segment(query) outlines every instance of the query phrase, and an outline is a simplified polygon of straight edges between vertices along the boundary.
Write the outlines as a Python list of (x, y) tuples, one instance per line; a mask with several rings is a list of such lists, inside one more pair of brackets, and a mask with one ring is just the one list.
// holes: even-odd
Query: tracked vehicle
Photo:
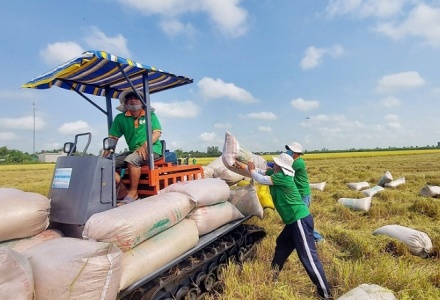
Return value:
[[(254, 254), (256, 243), (266, 235), (263, 228), (244, 223), (253, 216), (248, 216), (227, 224), (201, 237), (197, 246), (118, 293), (118, 299), (203, 299), (206, 294), (215, 290), (227, 263), (231, 261), (241, 263)], [(147, 132), (151, 132), (150, 108), (150, 94), (192, 83), (192, 79), (183, 76), (179, 76), (102, 51), (87, 51), (81, 55), (24, 84), (23, 88), (47, 89), (55, 86), (75, 92), (106, 115), (108, 129), (113, 122), (112, 107), (112, 99), (118, 99), (123, 90), (132, 89), (141, 98), (146, 114), (146, 124)], [(61, 230), (65, 236), (81, 238), (84, 225), (90, 216), (96, 213), (115, 208), (117, 201), (115, 182), (114, 154), (111, 159), (95, 156), (77, 155), (78, 140), (85, 135), (88, 139), (83, 155), (91, 141), (91, 133), (82, 133), (75, 136), (75, 141), (66, 143), (64, 149), (67, 155), (57, 160), (49, 195), (51, 201), (50, 226)], [(166, 148), (166, 144), (163, 140), (163, 156), (155, 162), (151, 154), (149, 165), (143, 167), (138, 193), (142, 197), (154, 195), (160, 190), (171, 184), (182, 181), (203, 179), (203, 169), (201, 165), (179, 165)], [(91, 100), (87, 95), (100, 96), (105, 97), (105, 108)], [(104, 139), (103, 148), (114, 152), (115, 145), (108, 139)], [(151, 135), (147, 135), (148, 153), (152, 153)], [(128, 176), (124, 176), (122, 182), (128, 182)], [(143, 92), (144, 98), (139, 95), (139, 91)]]

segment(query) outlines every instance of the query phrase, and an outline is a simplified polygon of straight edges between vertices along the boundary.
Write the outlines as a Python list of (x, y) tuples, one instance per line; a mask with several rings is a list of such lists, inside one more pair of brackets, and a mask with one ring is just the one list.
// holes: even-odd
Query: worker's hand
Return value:
[(235, 163), (233, 165), (234, 168), (239, 169), (246, 169), (246, 164), (242, 163), (238, 161), (235, 161)]
[(146, 148), (146, 144), (143, 144), (143, 145), (135, 151), (141, 156), (143, 160), (146, 160), (148, 156), (148, 153)]
[(249, 172), (250, 171), (255, 170), (255, 164), (251, 161), (249, 161), (247, 165), (248, 165)]

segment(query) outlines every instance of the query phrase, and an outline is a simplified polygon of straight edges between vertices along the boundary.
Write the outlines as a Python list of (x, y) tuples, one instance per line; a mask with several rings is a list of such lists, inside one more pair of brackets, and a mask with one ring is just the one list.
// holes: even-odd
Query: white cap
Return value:
[(284, 174), (290, 176), (294, 177), (294, 171), (292, 167), (293, 161), (294, 161), (292, 157), (289, 155), (285, 153), (281, 153), (278, 157), (273, 157), (274, 162), (279, 166), (280, 166)]
[(293, 142), (293, 143), (289, 145), (285, 145), (285, 148), (288, 150), (290, 150), (295, 153), (303, 153), (302, 146), (302, 145), (296, 142)]

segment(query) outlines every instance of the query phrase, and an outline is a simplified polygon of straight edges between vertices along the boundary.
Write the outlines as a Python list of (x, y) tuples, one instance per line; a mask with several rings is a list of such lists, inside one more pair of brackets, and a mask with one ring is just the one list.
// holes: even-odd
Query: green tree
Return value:
[(173, 152), (175, 152), (177, 157), (182, 157), (183, 156), (182, 153), (183, 155), (183, 150), (181, 149), (177, 149)]
[(217, 157), (221, 155), (221, 153), (218, 148), (217, 146), (209, 146), (207, 149), (207, 155), (210, 157)]

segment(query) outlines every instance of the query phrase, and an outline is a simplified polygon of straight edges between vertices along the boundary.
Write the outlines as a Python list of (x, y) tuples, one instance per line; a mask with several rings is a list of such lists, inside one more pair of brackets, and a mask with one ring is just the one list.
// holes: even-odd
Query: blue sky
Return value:
[[(51, 150), (73, 140), (75, 134), (91, 131), (93, 139), (88, 151), (97, 154), (107, 133), (105, 116), (75, 93), (59, 88), (44, 90), (23, 89), (20, 85), (87, 50), (102, 50), (177, 74), (193, 78), (193, 84), (152, 95), (151, 101), (162, 124), (164, 137), (170, 150), (180, 149), (206, 151), (208, 146), (217, 146), (222, 150), (226, 131), (232, 133), (244, 147), (254, 152), (284, 150), (284, 145), (297, 140), (307, 150), (438, 145), (440, 136), (440, 1), (398, 0), (279, 0), (168, 0), (112, 0), (42, 1), (4, 1), (0, 23), (1, 54), (0, 83), (0, 146), (32, 153), (35, 103), (35, 151)], [(118, 145), (119, 151), (126, 144), (122, 141)], [(97, 103), (104, 104), (104, 99), (96, 99)]]

